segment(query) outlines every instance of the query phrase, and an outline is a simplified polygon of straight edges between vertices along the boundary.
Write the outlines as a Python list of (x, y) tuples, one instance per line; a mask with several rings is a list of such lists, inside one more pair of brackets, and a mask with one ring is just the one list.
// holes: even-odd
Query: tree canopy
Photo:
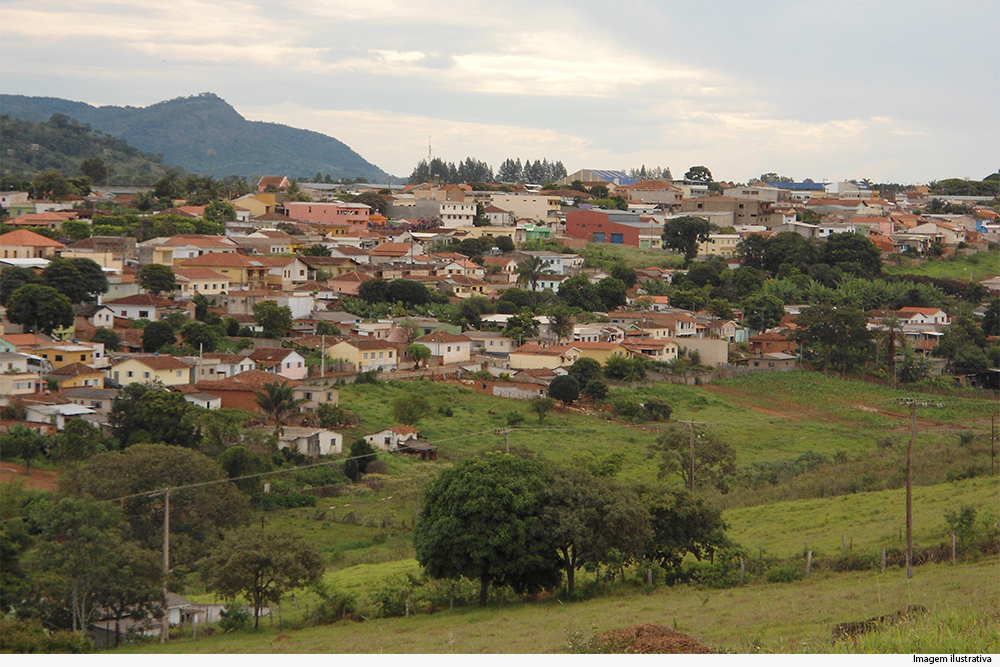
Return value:
[(686, 266), (697, 256), (700, 243), (707, 241), (713, 227), (707, 220), (694, 216), (682, 216), (684, 217), (670, 219), (665, 223), (662, 238), (664, 247), (673, 249), (683, 254)]

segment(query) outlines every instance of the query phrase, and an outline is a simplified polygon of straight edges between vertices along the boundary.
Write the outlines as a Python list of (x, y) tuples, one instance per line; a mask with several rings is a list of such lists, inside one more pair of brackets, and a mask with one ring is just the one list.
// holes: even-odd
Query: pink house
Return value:
[(370, 207), (363, 204), (339, 202), (286, 202), (284, 206), (288, 217), (292, 219), (316, 223), (325, 223), (329, 224), (340, 223), (367, 225), (370, 218)]

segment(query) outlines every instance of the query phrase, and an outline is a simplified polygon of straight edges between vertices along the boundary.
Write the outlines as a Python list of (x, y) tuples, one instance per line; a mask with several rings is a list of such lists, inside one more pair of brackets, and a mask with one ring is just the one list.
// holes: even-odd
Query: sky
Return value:
[(191, 0), (4, 0), (0, 8), (0, 93), (66, 98), (98, 105), (142, 106), (209, 91), (222, 97), (247, 119), (277, 122), (334, 136), (386, 171), (405, 178), (432, 147), (433, 155), (455, 163), (470, 155), (497, 168), (505, 158), (561, 160), (568, 170), (668, 166), (677, 179), (692, 165), (707, 165), (717, 180), (744, 182), (767, 172), (816, 181), (870, 178), (874, 182), (922, 183), (948, 177), (982, 178), (1000, 168), (1000, 4), (995, 0), (911, 1), (777, 0), (697, 2), (645, 1), (462, 2), (406, 0), (284, 0), (224, 0), (208, 3)]

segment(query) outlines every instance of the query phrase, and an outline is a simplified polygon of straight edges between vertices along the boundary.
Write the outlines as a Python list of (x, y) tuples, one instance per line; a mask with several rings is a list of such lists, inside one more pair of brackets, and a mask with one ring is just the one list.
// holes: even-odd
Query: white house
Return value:
[(432, 357), (440, 357), (443, 364), (465, 363), (470, 360), (472, 342), (467, 336), (451, 334), (444, 331), (438, 331), (416, 339), (411, 342), (421, 344), (430, 348)]
[(298, 427), (286, 426), (279, 437), (279, 448), (291, 448), (306, 456), (313, 458), (325, 455), (342, 453), (343, 437), (340, 433), (321, 428)]
[(365, 441), (371, 446), (382, 451), (397, 451), (400, 444), (410, 440), (418, 440), (418, 430), (409, 426), (396, 426), (376, 433), (364, 436)]

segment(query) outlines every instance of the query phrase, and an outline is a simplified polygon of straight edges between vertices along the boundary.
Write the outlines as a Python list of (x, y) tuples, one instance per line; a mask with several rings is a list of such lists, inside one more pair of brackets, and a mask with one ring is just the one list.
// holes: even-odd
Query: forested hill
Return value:
[[(120, 139), (96, 131), (57, 111), (44, 121), (29, 121), (0, 116), (0, 146), (4, 147), (0, 159), (0, 168), (7, 187), (22, 187), (13, 184), (20, 180), (31, 180), (34, 175), (53, 169), (60, 171), (67, 178), (77, 177), (89, 172), (93, 186), (108, 185), (149, 186), (172, 169), (179, 169), (164, 164), (161, 156), (142, 152)], [(102, 174), (100, 169), (82, 169), (81, 165), (87, 160), (100, 162), (108, 169)]]
[[(315, 132), (273, 123), (248, 121), (223, 99), (209, 92), (200, 95), (166, 101), (146, 107), (99, 107), (57, 98), (0, 95), (0, 112), (13, 118), (38, 121), (48, 120), (54, 113), (61, 113), (103, 132), (122, 139), (139, 150), (162, 154), (164, 162), (179, 165), (189, 172), (208, 174), (211, 169), (216, 178), (228, 175), (279, 174), (294, 177), (311, 176), (317, 172), (337, 178), (364, 177), (374, 182), (388, 179), (387, 174), (337, 139)], [(208, 150), (215, 150), (211, 164)]]

